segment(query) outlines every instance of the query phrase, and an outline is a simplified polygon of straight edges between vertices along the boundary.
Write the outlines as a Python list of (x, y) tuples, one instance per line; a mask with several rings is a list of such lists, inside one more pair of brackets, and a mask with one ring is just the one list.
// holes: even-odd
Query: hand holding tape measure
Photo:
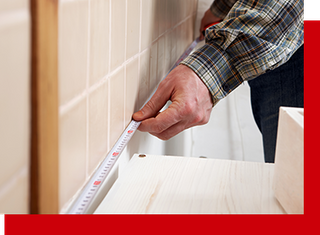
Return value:
[[(85, 214), (95, 198), (96, 194), (124, 149), (135, 132), (140, 125), (139, 131), (147, 131), (156, 136), (163, 139), (167, 139), (175, 135), (185, 129), (197, 125), (206, 123), (209, 119), (212, 107), (212, 103), (211, 96), (208, 89), (192, 70), (183, 65), (179, 65), (182, 60), (187, 57), (201, 40), (198, 37), (187, 49), (178, 60), (164, 79), (160, 84), (157, 90), (151, 96), (140, 111), (134, 114), (133, 119), (127, 127), (111, 150), (82, 190), (77, 198), (73, 203), (68, 213), (71, 214)], [(159, 115), (159, 111), (169, 99), (173, 102), (166, 111)], [(185, 120), (179, 118), (187, 113)], [(179, 84), (175, 84), (175, 81), (179, 81)], [(156, 126), (151, 124), (156, 122)], [(209, 24), (207, 27), (213, 26)], [(189, 98), (186, 94), (190, 94)]]
[[(163, 140), (167, 140), (178, 134), (186, 129), (199, 125), (205, 125), (209, 120), (213, 104), (211, 96), (208, 88), (193, 70), (187, 66), (183, 65), (178, 65), (175, 69), (171, 71), (159, 85), (155, 93), (142, 109), (134, 114), (133, 115), (133, 119), (140, 122), (139, 131), (147, 132)], [(160, 111), (169, 100), (172, 102), (168, 108), (160, 113)], [(204, 27), (207, 28), (217, 23), (213, 23)], [(184, 56), (185, 58), (189, 53)]]
[[(89, 207), (92, 203), (100, 188), (106, 178), (111, 171), (116, 162), (124, 149), (135, 132), (138, 128), (141, 122), (132, 120), (122, 134), (111, 150), (96, 170), (93, 175), (83, 188), (80, 193), (72, 204), (68, 212), (70, 214), (83, 214), (87, 213)], [(168, 74), (175, 68), (176, 68), (183, 59), (190, 54), (193, 49), (195, 48), (199, 41), (199, 37), (195, 40), (191, 44), (174, 65)], [(152, 93), (151, 97), (154, 95)], [(147, 101), (145, 105), (149, 102)]]

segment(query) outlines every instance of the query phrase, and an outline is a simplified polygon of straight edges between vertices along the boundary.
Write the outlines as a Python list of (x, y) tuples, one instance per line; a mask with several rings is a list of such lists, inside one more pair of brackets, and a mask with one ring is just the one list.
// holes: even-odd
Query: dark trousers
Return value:
[(251, 102), (254, 119), (258, 127), (262, 134), (265, 162), (273, 163), (275, 159), (275, 153), (276, 145), (279, 110), (279, 106), (294, 107), (304, 107), (304, 48), (302, 45), (288, 61), (279, 67), (264, 74), (248, 82), (251, 90)]

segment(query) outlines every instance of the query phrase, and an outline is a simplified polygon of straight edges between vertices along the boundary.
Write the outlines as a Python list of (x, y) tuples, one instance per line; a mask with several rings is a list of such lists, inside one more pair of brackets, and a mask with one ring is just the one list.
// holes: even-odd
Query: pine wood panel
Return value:
[(32, 91), (32, 118), (31, 159), (31, 213), (58, 213), (58, 46), (58, 0), (31, 0), (32, 36), (32, 83), (31, 87)]
[(271, 188), (274, 165), (270, 164), (237, 161), (181, 157), (163, 156), (153, 156), (149, 155), (143, 159), (136, 154), (129, 163), (95, 212), (96, 214), (107, 213), (195, 213), (242, 213), (246, 214), (259, 213), (285, 213), (276, 199)]
[(275, 169), (273, 186), (276, 198), (277, 198), (287, 213), (301, 214), (304, 213), (304, 134), (304, 127), (303, 123), (304, 115), (304, 108), (298, 108), (280, 107), (277, 141), (277, 145), (275, 159)]

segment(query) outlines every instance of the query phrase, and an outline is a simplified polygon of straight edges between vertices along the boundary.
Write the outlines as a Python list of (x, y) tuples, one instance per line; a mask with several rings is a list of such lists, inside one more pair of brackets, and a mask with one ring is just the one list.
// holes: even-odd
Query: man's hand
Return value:
[(222, 19), (213, 15), (210, 9), (208, 9), (205, 13), (201, 21), (200, 28), (200, 34), (199, 39), (202, 40), (204, 39), (204, 35), (202, 33), (205, 28), (207, 25), (221, 21)]
[[(199, 77), (188, 67), (184, 65), (180, 65), (170, 72), (170, 73), (161, 83), (153, 96), (141, 110), (133, 114), (133, 119), (137, 121), (142, 121), (138, 129), (143, 132), (147, 132), (163, 140), (167, 140), (188, 128), (198, 125), (206, 124), (209, 120), (213, 104), (209, 90)], [(173, 102), (167, 109), (160, 113), (159, 112), (169, 99)]]

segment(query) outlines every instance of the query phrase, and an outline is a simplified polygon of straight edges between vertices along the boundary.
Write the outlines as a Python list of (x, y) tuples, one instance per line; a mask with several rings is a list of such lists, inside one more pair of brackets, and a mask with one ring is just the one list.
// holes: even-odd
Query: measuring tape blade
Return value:
[(127, 144), (137, 129), (141, 122), (137, 122), (132, 120), (120, 137), (114, 146), (100, 165), (99, 167), (83, 189), (78, 198), (70, 209), (69, 214), (82, 214), (86, 212), (88, 208), (94, 197), (98, 191), (103, 182), (106, 178)]
[[(91, 178), (87, 183), (71, 207), (68, 213), (71, 214), (85, 214), (88, 208), (104, 181), (107, 177), (113, 167), (124, 149), (135, 132), (139, 126), (141, 122), (137, 122), (132, 120), (127, 127), (118, 140), (97, 169)], [(198, 38), (191, 43), (191, 44), (177, 61), (166, 76), (164, 78), (176, 67), (180, 64), (181, 61), (187, 57), (196, 46), (200, 40)], [(147, 101), (143, 106), (148, 102), (154, 93), (153, 93)]]

